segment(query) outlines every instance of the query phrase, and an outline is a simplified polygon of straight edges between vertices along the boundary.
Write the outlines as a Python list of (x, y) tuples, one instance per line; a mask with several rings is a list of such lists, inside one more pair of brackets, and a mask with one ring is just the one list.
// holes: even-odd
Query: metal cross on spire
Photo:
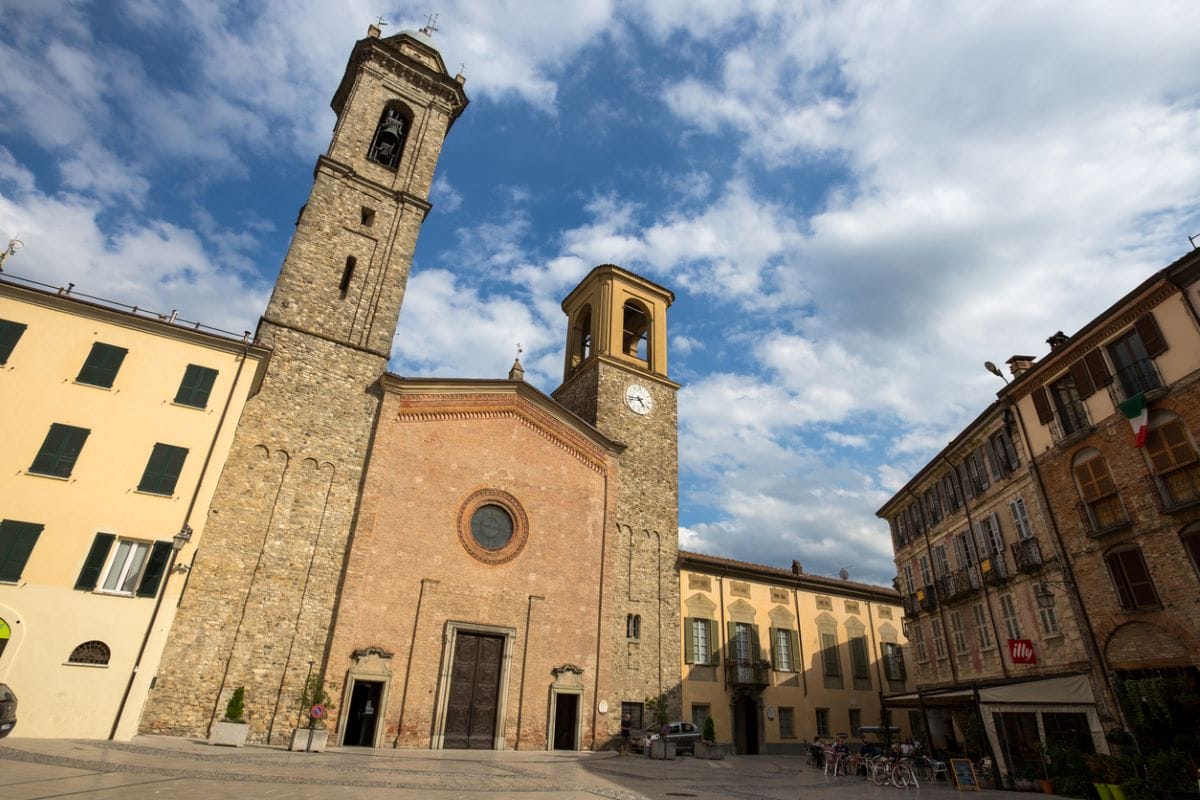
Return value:
[(420, 32), (429, 35), (439, 30), (436, 25), (439, 14), (434, 13), (426, 16), (427, 24), (419, 30)]
[(377, 19), (376, 26), (381, 28), (389, 25), (381, 14)]

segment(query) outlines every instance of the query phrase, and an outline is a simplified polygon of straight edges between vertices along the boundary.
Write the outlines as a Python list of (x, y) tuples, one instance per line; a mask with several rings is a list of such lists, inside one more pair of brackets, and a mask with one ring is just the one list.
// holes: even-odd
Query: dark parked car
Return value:
[(0, 683), (0, 738), (7, 736), (15, 726), (16, 720), (17, 699), (7, 685)]
[[(701, 731), (693, 723), (677, 721), (668, 724), (669, 731), (666, 736), (667, 740), (676, 744), (676, 753), (688, 752), (694, 753), (694, 744), (701, 739)], [(662, 738), (661, 730), (653, 727), (634, 732), (631, 736), (631, 742), (636, 749), (644, 751), (648, 742)]]

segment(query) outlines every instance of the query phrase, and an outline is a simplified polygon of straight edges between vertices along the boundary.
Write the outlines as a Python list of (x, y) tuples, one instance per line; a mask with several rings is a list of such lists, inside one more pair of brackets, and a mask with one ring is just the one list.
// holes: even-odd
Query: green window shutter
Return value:
[(0, 581), (18, 581), (36, 542), (44, 526), (40, 524), (10, 520), (5, 520), (0, 523)]
[(851, 652), (855, 679), (869, 679), (869, 670), (866, 640), (862, 635), (851, 639)]
[(826, 633), (820, 635), (822, 646), (822, 652), (824, 664), (824, 674), (827, 676), (841, 676), (836, 637), (832, 634)]
[(108, 388), (112, 386), (123, 360), (127, 353), (127, 349), (98, 342), (95, 342), (77, 377), (76, 382)]
[(29, 470), (31, 472), (66, 478), (70, 476), (80, 452), (90, 432), (86, 429), (54, 423), (51, 427)]
[(771, 665), (773, 669), (778, 670), (780, 666), (780, 660), (778, 648), (778, 639), (776, 633), (777, 629), (773, 627), (768, 627), (769, 643), (769, 651)]
[(733, 662), (737, 659), (736, 634), (736, 624), (730, 620), (727, 624), (727, 634), (726, 647), (727, 649), (726, 662)]
[(691, 618), (685, 618), (684, 623), (684, 660), (686, 664), (690, 664), (694, 663), (693, 651), (694, 643), (694, 634), (693, 630), (694, 620)]
[(136, 597), (152, 597), (156, 595), (172, 551), (172, 542), (158, 541), (154, 543), (141, 581), (136, 591)]
[(0, 365), (6, 364), (8, 359), (16, 345), (26, 329), (27, 325), (20, 323), (0, 319)]
[(760, 644), (758, 626), (754, 624), (749, 625), (750, 633), (750, 657), (752, 661), (761, 661), (763, 656)]
[(792, 671), (798, 672), (802, 670), (800, 659), (800, 655), (797, 632), (794, 630), (788, 630), (788, 635), (790, 640), (792, 656)]
[(99, 581), (100, 575), (114, 541), (116, 537), (112, 534), (98, 533), (94, 540), (74, 588), (78, 590), (89, 591), (94, 590)]
[(187, 449), (156, 442), (138, 487), (138, 491), (158, 494), (169, 495), (173, 493), (188, 452)]
[(186, 368), (183, 378), (174, 400), (175, 403), (199, 408), (205, 408), (218, 373), (215, 369), (189, 364)]
[(719, 628), (718, 623), (714, 620), (704, 620), (708, 631), (708, 639), (710, 644), (709, 651), (709, 664), (715, 666), (720, 664), (720, 641), (718, 636)]

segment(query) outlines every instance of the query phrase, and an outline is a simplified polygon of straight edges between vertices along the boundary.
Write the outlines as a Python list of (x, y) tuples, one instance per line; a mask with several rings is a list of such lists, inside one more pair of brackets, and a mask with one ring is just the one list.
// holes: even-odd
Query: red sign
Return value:
[(1031, 640), (1025, 639), (1008, 639), (1008, 647), (1011, 661), (1015, 664), (1036, 664), (1037, 660)]
[(310, 709), (310, 715), (314, 720), (322, 718), (326, 716), (326, 710), (323, 705), (317, 704)]

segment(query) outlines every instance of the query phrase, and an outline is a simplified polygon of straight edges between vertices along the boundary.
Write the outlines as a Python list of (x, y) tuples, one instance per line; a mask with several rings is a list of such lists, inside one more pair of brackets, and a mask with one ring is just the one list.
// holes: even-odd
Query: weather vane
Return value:
[(381, 14), (377, 19), (376, 26), (381, 28), (389, 25)]
[(521, 344), (519, 341), (517, 344), (517, 354), (518, 358), (523, 353), (523, 349)]
[(439, 30), (436, 25), (438, 14), (434, 13), (435, 14), (426, 15), (427, 24), (419, 30), (420, 32), (429, 35)]

